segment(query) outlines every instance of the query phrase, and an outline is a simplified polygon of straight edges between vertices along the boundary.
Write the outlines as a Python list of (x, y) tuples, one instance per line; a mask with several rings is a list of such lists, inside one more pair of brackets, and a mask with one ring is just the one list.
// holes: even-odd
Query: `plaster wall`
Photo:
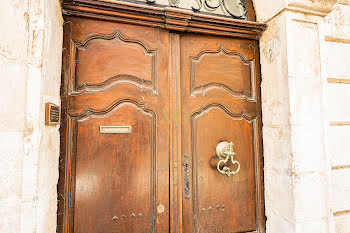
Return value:
[[(335, 0), (270, 0), (268, 5), (265, 0), (254, 0), (258, 21), (268, 23), (268, 28), (261, 39), (262, 87), (263, 101), (265, 176), (267, 226), (267, 233), (341, 233), (350, 232), (350, 160), (348, 139), (350, 135), (350, 108), (348, 102), (350, 89), (350, 5), (348, 0), (341, 0), (333, 7)], [(59, 135), (58, 126), (44, 126), (44, 102), (59, 103), (62, 38), (62, 17), (58, 0), (13, 0), (0, 2), (0, 94), (0, 232), (46, 232), (55, 232), (57, 199), (56, 185), (58, 179)]]

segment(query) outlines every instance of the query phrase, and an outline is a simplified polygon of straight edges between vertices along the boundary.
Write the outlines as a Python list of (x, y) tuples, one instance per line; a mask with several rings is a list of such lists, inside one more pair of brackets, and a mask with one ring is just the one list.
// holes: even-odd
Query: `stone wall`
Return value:
[(330, 188), (331, 202), (331, 209), (333, 216), (332, 226), (336, 233), (345, 233), (350, 232), (350, 1), (344, 0), (336, 4), (333, 11), (326, 17), (325, 32), (325, 47), (327, 55), (324, 60), (326, 71), (327, 82), (325, 82), (325, 90), (326, 100), (324, 106), (326, 121), (326, 135), (325, 139), (326, 145), (326, 151), (331, 161), (331, 184)]
[(59, 136), (58, 126), (44, 126), (44, 102), (59, 103), (60, 76), (62, 41), (62, 20), (59, 0), (12, 0), (10, 1), (0, 1), (0, 78), (1, 82), (0, 91), (0, 154), (0, 232), (7, 233), (26, 232), (30, 233), (49, 232), (55, 232), (56, 224), (56, 216), (57, 196), (56, 188), (58, 177)]
[[(265, 180), (266, 198), (267, 233), (350, 233), (350, 142), (350, 106), (348, 102), (350, 98), (350, 0), (341, 0), (333, 7), (335, 0), (270, 0), (268, 5), (265, 0), (254, 0), (258, 21), (267, 23), (268, 27), (261, 40), (262, 85), (264, 132)], [(27, 232), (32, 233), (55, 233), (57, 200), (56, 187), (58, 176), (59, 138), (58, 126), (44, 126), (44, 102), (59, 103), (62, 38), (62, 20), (59, 0), (12, 0), (0, 2), (0, 78), (1, 82), (0, 91), (0, 232), (7, 233)]]
[(265, 189), (267, 224), (267, 233), (346, 233), (350, 232), (350, 162), (349, 158), (350, 116), (349, 94), (350, 48), (350, 8), (348, 0), (341, 0), (334, 6), (336, 0), (272, 0), (273, 4), (265, 4), (264, 1), (256, 0), (255, 5), (258, 21), (267, 23), (268, 27), (261, 38), (262, 90), (264, 156), (265, 160)]

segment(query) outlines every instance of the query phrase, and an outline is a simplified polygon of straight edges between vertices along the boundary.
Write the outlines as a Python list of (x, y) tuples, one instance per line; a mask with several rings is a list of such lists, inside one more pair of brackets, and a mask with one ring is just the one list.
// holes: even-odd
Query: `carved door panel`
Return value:
[(61, 168), (61, 175), (66, 177), (64, 187), (59, 188), (66, 198), (61, 199), (65, 207), (59, 219), (60, 232), (89, 233), (169, 232), (169, 126), (162, 122), (162, 111), (169, 111), (169, 84), (168, 80), (169, 50), (169, 35), (167, 31), (155, 28), (71, 17), (66, 17), (64, 48), (64, 73), (62, 93), (64, 110), (67, 114), (63, 121), (64, 125), (62, 135), (68, 135), (63, 139), (62, 151), (66, 151), (63, 163), (66, 167)]
[[(206, 233), (219, 232), (225, 233), (236, 232), (264, 232), (263, 193), (261, 176), (262, 172), (261, 147), (261, 122), (259, 62), (257, 41), (193, 34), (182, 34), (179, 38), (181, 75), (182, 117), (182, 147), (183, 163), (182, 176), (185, 184), (182, 197), (183, 219), (183, 232), (189, 233), (194, 232)], [(224, 141), (233, 143), (233, 161), (238, 161), (240, 168), (237, 174), (228, 176), (219, 172), (217, 166), (220, 159), (216, 154), (216, 148), (219, 143)], [(235, 171), (239, 168), (237, 163), (233, 164), (230, 159), (225, 163), (221, 163), (219, 167), (223, 171), (225, 166)]]

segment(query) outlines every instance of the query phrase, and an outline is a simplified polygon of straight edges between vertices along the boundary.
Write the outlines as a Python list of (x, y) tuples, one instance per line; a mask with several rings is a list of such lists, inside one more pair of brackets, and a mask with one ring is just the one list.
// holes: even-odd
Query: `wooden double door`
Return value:
[[(62, 97), (63, 104), (61, 174), (59, 192), (64, 208), (59, 210), (59, 231), (79, 233), (108, 233), (199, 232), (203, 233), (264, 232), (264, 204), (263, 206), (260, 83), (258, 42), (253, 40), (189, 33), (173, 33), (165, 29), (65, 16)], [(234, 160), (239, 162), (239, 173), (230, 176), (220, 173), (217, 166), (220, 159), (216, 154), (217, 145), (224, 141), (233, 143)], [(238, 169), (238, 164), (232, 164), (230, 159), (218, 167), (223, 170), (225, 166), (233, 171)]]

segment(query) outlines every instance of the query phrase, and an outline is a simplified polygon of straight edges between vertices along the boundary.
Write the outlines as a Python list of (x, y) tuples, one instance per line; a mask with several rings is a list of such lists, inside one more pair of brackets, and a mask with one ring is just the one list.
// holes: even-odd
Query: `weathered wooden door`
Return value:
[[(246, 40), (186, 33), (180, 36), (178, 40), (181, 84), (182, 132), (182, 153), (185, 166), (183, 170), (183, 175), (187, 188), (183, 193), (183, 232), (196, 232), (207, 233), (218, 232), (222, 233), (239, 232), (252, 232), (256, 230), (264, 230), (257, 223), (263, 221), (264, 216), (262, 204), (263, 190), (258, 176), (261, 172), (262, 166), (259, 154), (261, 154), (261, 133), (260, 84), (257, 42)], [(232, 151), (235, 153), (232, 164), (231, 158), (218, 164), (221, 159), (217, 156), (216, 147), (221, 142), (233, 143)], [(230, 168), (226, 174), (222, 174), (225, 167)]]
[(148, 27), (75, 18), (66, 18), (65, 35), (65, 64), (64, 68), (65, 84), (63, 99), (67, 102), (66, 135), (67, 154), (66, 166), (69, 166), (66, 187), (72, 201), (67, 203), (66, 216), (71, 218), (64, 221), (66, 231), (78, 233), (135, 232), (169, 232), (169, 127), (166, 121), (162, 122), (163, 112), (169, 112), (169, 80), (168, 76), (169, 54), (169, 35), (167, 31)]
[[(65, 19), (62, 87), (61, 91), (63, 112), (61, 132), (61, 151), (59, 192), (58, 232), (73, 233), (123, 233), (176, 232), (195, 233), (264, 232), (264, 216), (261, 149), (261, 131), (260, 86), (258, 44), (257, 40), (191, 33), (171, 32), (162, 28), (132, 23), (114, 22), (108, 18), (102, 20), (98, 17), (78, 17), (67, 15)], [(217, 145), (224, 142), (230, 146), (223, 150), (223, 157), (217, 157)]]

